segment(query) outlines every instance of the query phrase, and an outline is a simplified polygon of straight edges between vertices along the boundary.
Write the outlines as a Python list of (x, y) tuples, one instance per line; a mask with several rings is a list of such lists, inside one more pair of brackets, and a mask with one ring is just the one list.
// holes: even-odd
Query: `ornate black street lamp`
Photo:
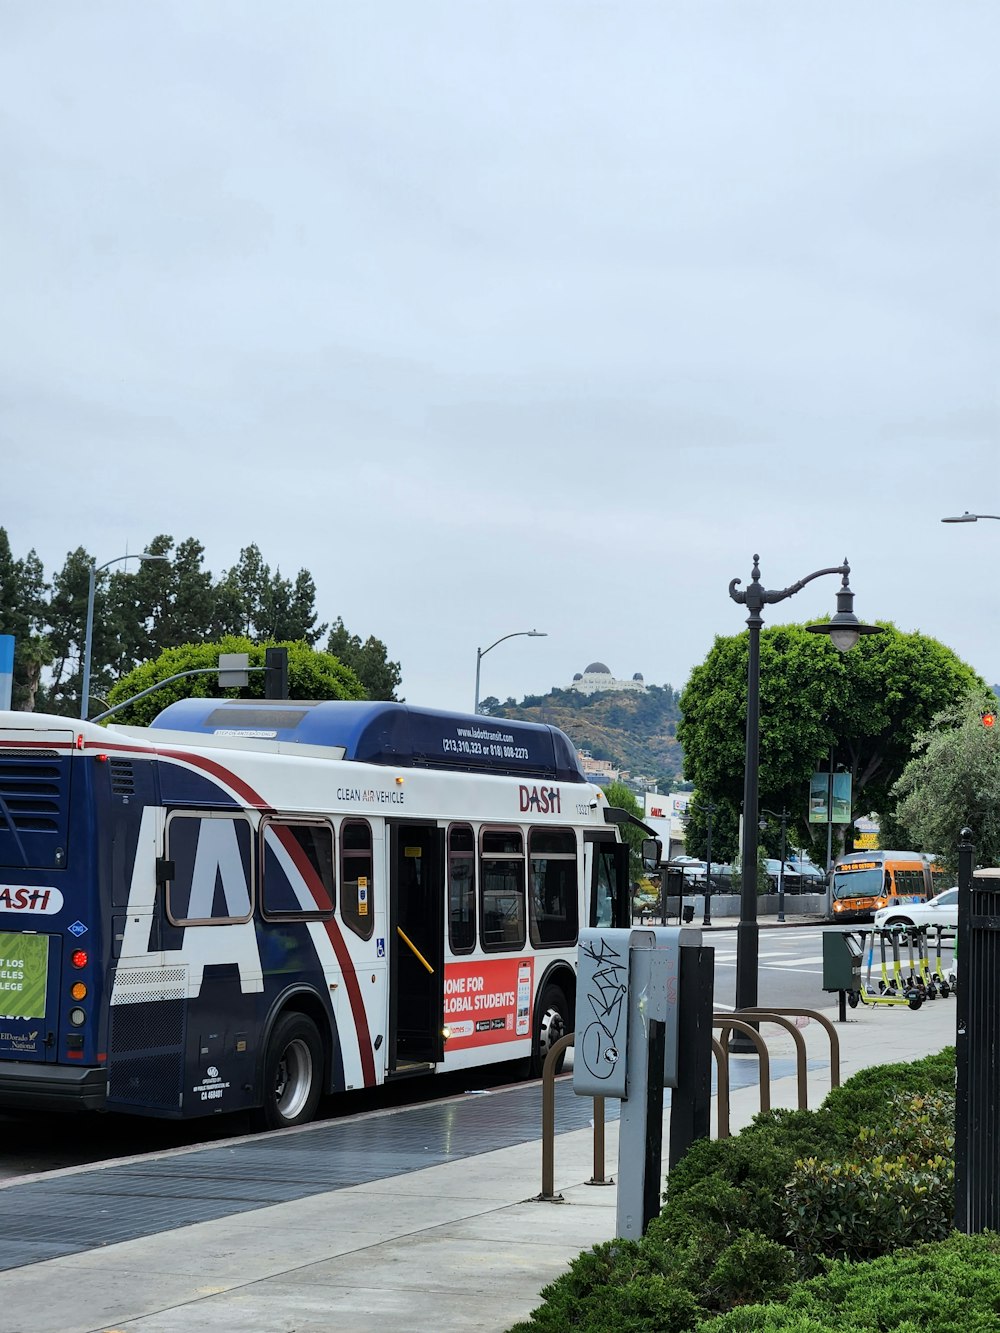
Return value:
[[(733, 579), (729, 586), (730, 598), (748, 608), (749, 648), (745, 767), (741, 856), (741, 895), (740, 918), (737, 930), (736, 988), (735, 1010), (756, 1007), (758, 995), (758, 952), (757, 889), (760, 639), (763, 606), (785, 600), (819, 577), (833, 573), (842, 577), (842, 585), (837, 595), (837, 612), (829, 623), (806, 626), (810, 632), (827, 634), (839, 652), (845, 652), (855, 646), (861, 636), (883, 632), (880, 627), (861, 624), (853, 612), (853, 593), (849, 586), (850, 568), (846, 560), (841, 566), (819, 569), (783, 590), (765, 590), (760, 581), (759, 555), (753, 557), (752, 581), (744, 590), (738, 590), (741, 579)], [(734, 1050), (753, 1051), (750, 1041), (737, 1035), (730, 1046)]]

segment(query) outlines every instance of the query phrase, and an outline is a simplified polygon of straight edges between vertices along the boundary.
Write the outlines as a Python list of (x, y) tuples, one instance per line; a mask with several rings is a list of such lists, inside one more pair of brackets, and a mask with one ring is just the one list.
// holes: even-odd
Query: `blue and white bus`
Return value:
[(585, 779), (568, 738), (553, 727), (382, 703), (185, 699), (166, 708), (148, 728), (106, 726), (26, 713), (0, 713), (0, 1110), (87, 1107), (174, 1118), (249, 1109), (266, 1128), (309, 1120), (323, 1093), (378, 1085), (392, 1078), (509, 1060), (529, 1060), (533, 1069), (573, 1022), (577, 933), (581, 924), (629, 924), (627, 849), (602, 792)]

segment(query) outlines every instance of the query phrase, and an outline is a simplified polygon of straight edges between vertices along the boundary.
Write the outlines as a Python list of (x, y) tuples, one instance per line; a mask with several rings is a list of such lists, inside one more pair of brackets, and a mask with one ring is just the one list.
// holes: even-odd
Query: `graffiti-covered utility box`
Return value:
[(579, 946), (574, 1062), (574, 1091), (580, 1095), (614, 1097), (627, 1100), (629, 1092), (629, 1030), (637, 1023), (642, 1030), (651, 1019), (664, 1023), (664, 1086), (676, 1087), (678, 1064), (678, 975), (681, 944), (701, 944), (700, 930), (672, 927), (631, 929), (587, 929), (580, 931)]
[(580, 930), (579, 941), (573, 1077), (575, 1092), (580, 1095), (600, 1096), (625, 1099), (626, 1082), (628, 1014), (629, 946), (633, 931), (625, 928), (591, 928)]

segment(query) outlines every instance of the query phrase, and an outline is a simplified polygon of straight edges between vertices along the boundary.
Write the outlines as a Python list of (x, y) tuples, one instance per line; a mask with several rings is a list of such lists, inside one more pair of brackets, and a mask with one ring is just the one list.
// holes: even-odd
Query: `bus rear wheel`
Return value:
[(323, 1055), (321, 1038), (313, 1021), (304, 1014), (288, 1013), (278, 1019), (269, 1038), (263, 1069), (263, 1105), (254, 1112), (253, 1119), (258, 1128), (269, 1130), (288, 1127), (310, 1121), (315, 1114), (322, 1090)]
[[(567, 1000), (561, 988), (553, 984), (545, 986), (539, 1006), (537, 1025), (534, 1035), (530, 1069), (531, 1077), (537, 1077), (541, 1075), (546, 1057), (557, 1041), (567, 1034), (572, 1028)], [(560, 1072), (564, 1057), (560, 1057), (556, 1072)]]

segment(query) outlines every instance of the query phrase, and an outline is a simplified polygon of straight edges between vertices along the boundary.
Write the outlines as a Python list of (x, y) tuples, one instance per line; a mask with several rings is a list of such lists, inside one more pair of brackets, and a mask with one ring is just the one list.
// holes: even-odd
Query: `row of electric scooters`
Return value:
[[(867, 968), (865, 982), (846, 996), (852, 1008), (861, 1003), (868, 1005), (905, 1005), (916, 1011), (925, 1001), (948, 997), (956, 992), (957, 984), (954, 928), (939, 925), (907, 926), (896, 925), (879, 928), (873, 926), (860, 933), (863, 951), (867, 954)], [(876, 947), (879, 955), (879, 968), (875, 965)]]

